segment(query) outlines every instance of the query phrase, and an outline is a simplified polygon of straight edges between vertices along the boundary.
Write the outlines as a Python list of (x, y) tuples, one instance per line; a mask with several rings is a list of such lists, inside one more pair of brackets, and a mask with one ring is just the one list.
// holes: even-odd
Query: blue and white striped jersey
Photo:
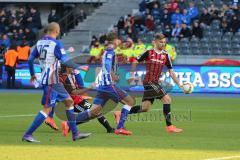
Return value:
[(117, 65), (117, 60), (114, 49), (113, 48), (110, 48), (106, 49), (102, 57), (102, 66), (101, 70), (97, 76), (96, 80), (97, 86), (101, 86), (110, 85), (114, 83), (113, 79), (112, 81), (111, 73), (112, 71), (115, 75), (117, 73), (118, 63)]
[(29, 63), (30, 71), (31, 75), (34, 75), (33, 62), (35, 58), (39, 58), (40, 64), (42, 68), (41, 80), (41, 84), (44, 85), (48, 85), (55, 84), (59, 83), (59, 77), (58, 70), (60, 66), (60, 62), (58, 61), (63, 61), (63, 58), (66, 53), (61, 42), (55, 39), (48, 36), (46, 36), (39, 40), (38, 40), (36, 45), (29, 58)]

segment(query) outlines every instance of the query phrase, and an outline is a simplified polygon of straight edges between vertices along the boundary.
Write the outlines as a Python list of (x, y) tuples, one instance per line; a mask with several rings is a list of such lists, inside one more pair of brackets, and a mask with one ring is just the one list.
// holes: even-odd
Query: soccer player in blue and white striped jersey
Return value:
[(90, 135), (89, 133), (83, 134), (85, 133), (79, 133), (76, 124), (76, 118), (74, 114), (73, 100), (65, 89), (63, 85), (59, 81), (59, 76), (58, 72), (59, 64), (62, 63), (71, 67), (77, 67), (75, 66), (71, 66), (75, 64), (67, 60), (67, 55), (60, 41), (56, 40), (56, 39), (60, 32), (60, 27), (58, 23), (52, 22), (47, 27), (47, 35), (38, 41), (36, 45), (29, 58), (29, 65), (31, 77), (31, 81), (37, 81), (34, 73), (34, 69), (33, 65), (34, 59), (38, 58), (42, 67), (42, 72), (41, 81), (43, 92), (42, 101), (43, 109), (38, 113), (33, 122), (29, 128), (25, 133), (22, 139), (23, 141), (34, 142), (39, 142), (32, 135), (35, 130), (41, 125), (48, 116), (51, 111), (52, 107), (54, 107), (57, 102), (64, 102), (66, 108), (66, 113), (68, 120), (69, 127), (72, 132), (72, 138), (74, 141), (78, 139), (86, 138)]
[(102, 57), (102, 66), (101, 70), (96, 79), (97, 85), (97, 94), (95, 98), (94, 97), (93, 107), (88, 111), (87, 111), (80, 113), (85, 115), (85, 120), (82, 115), (77, 116), (76, 121), (86, 121), (86, 119), (94, 118), (100, 116), (102, 112), (104, 105), (110, 100), (116, 103), (116, 104), (120, 102), (124, 104), (122, 109), (121, 114), (120, 120), (116, 129), (115, 130), (115, 134), (131, 135), (133, 133), (129, 131), (128, 131), (124, 128), (124, 124), (127, 118), (129, 112), (131, 108), (134, 104), (135, 103), (134, 99), (130, 96), (123, 90), (116, 86), (115, 82), (118, 81), (119, 77), (117, 75), (117, 69), (118, 67), (117, 62), (117, 58), (114, 49), (116, 46), (116, 39), (114, 34), (110, 33), (107, 37), (108, 45)]

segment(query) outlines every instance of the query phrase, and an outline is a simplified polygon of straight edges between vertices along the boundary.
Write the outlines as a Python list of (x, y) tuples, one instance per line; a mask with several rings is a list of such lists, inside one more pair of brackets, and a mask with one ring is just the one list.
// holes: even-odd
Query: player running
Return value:
[[(63, 84), (65, 88), (70, 95), (74, 102), (74, 112), (79, 113), (83, 111), (88, 110), (92, 107), (92, 104), (90, 103), (85, 99), (81, 95), (91, 89), (92, 87), (84, 89), (85, 88), (79, 87), (82, 85), (80, 84), (79, 84), (77, 75), (74, 72), (72, 68), (64, 66), (62, 66), (61, 69), (60, 80)], [(114, 128), (111, 127), (107, 119), (102, 115), (101, 116), (97, 118), (99, 122), (99, 123), (103, 125), (107, 131), (107, 133), (114, 133)], [(61, 123), (62, 127), (62, 132), (64, 136), (67, 136), (69, 132), (69, 127), (67, 122), (65, 121), (64, 121)], [(77, 124), (80, 124), (82, 122), (77, 122)]]
[[(170, 133), (173, 132), (182, 132), (183, 130), (172, 125), (171, 120), (171, 113), (170, 111), (171, 99), (170, 95), (166, 93), (166, 92), (159, 83), (159, 80), (164, 66), (166, 66), (171, 77), (178, 86), (184, 93), (184, 91), (177, 78), (173, 70), (172, 64), (169, 56), (165, 49), (166, 43), (166, 39), (164, 35), (162, 34), (156, 34), (154, 44), (155, 42), (154, 48), (145, 52), (139, 57), (137, 58), (137, 62), (134, 62), (132, 66), (131, 72), (131, 76), (130, 80), (134, 80), (135, 79), (134, 74), (134, 72), (138, 63), (141, 62), (145, 61), (146, 63), (146, 74), (144, 78), (143, 84), (144, 88), (144, 92), (141, 105), (137, 105), (131, 108), (130, 113), (128, 114), (132, 114), (142, 112), (146, 112), (149, 110), (155, 99), (159, 99), (162, 101), (163, 105), (163, 112), (166, 122), (167, 128), (166, 126), (166, 131)], [(116, 121), (119, 121), (118, 120), (120, 116), (120, 112), (115, 112)]]
[(47, 30), (47, 35), (45, 36), (37, 42), (36, 46), (32, 52), (29, 58), (29, 65), (31, 77), (31, 82), (36, 81), (36, 78), (34, 73), (34, 69), (33, 62), (34, 64), (34, 59), (38, 58), (42, 67), (42, 71), (41, 82), (43, 91), (42, 102), (43, 107), (41, 111), (37, 115), (31, 125), (22, 138), (23, 141), (32, 142), (40, 142), (33, 137), (33, 133), (44, 121), (48, 116), (48, 115), (51, 110), (51, 108), (55, 106), (56, 102), (61, 101), (65, 103), (66, 109), (66, 113), (68, 120), (69, 127), (72, 132), (72, 137), (73, 141), (84, 138), (88, 137), (91, 133), (79, 133), (76, 124), (76, 119), (74, 113), (73, 100), (67, 92), (59, 81), (58, 71), (58, 67), (59, 63), (63, 63), (72, 67), (74, 64), (67, 61), (67, 56), (63, 46), (60, 41), (56, 40), (60, 32), (60, 27), (58, 23), (52, 22), (47, 27), (46, 32)]
[(114, 49), (117, 45), (116, 39), (114, 34), (110, 33), (109, 35), (108, 33), (107, 40), (108, 44), (104, 53), (102, 57), (102, 68), (100, 72), (97, 77), (97, 94), (95, 98), (94, 99), (93, 106), (89, 111), (85, 111), (79, 114), (76, 119), (79, 122), (85, 121), (88, 119), (97, 117), (101, 115), (103, 110), (103, 108), (108, 101), (112, 101), (116, 103), (115, 106), (119, 102), (124, 103), (121, 113), (120, 119), (117, 127), (115, 130), (115, 134), (130, 135), (133, 133), (130, 131), (128, 131), (124, 128), (124, 124), (127, 118), (128, 114), (135, 102), (133, 98), (128, 95), (125, 91), (119, 88), (114, 83), (120, 79), (117, 75), (117, 58)]

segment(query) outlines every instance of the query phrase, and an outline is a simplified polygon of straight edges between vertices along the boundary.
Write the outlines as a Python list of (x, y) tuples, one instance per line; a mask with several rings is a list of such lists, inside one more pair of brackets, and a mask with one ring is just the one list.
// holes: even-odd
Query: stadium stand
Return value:
[(128, 37), (132, 38), (135, 43), (139, 37), (142, 39), (144, 43), (151, 43), (153, 34), (157, 32), (163, 32), (168, 38), (170, 43), (174, 45), (178, 54), (181, 55), (203, 55), (207, 56), (218, 55), (226, 56), (233, 55), (240, 55), (240, 35), (240, 12), (239, 5), (237, 5), (237, 1), (225, 0), (202, 0), (198, 1), (182, 0), (142, 0), (139, 4), (139, 12), (135, 13), (136, 14), (122, 16), (116, 24), (115, 27), (119, 36), (123, 41)]

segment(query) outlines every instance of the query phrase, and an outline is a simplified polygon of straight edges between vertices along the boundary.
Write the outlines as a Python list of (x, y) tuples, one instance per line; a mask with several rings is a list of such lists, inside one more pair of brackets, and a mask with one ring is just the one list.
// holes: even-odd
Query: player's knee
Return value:
[(94, 107), (90, 110), (91, 118), (95, 118), (99, 116), (100, 114), (101, 116), (101, 108), (99, 107)]
[(143, 104), (142, 107), (141, 112), (148, 112), (150, 109), (151, 104), (149, 103), (145, 103), (147, 104)]
[(168, 95), (166, 95), (163, 99), (163, 103), (166, 104), (171, 104), (172, 100), (170, 96)]
[(133, 97), (129, 103), (130, 106), (134, 106), (135, 102), (135, 98), (134, 100)]
[(74, 103), (72, 99), (66, 99), (65, 102), (66, 107), (68, 108), (72, 106), (73, 106)]
[(49, 108), (43, 107), (42, 111), (46, 114), (48, 115), (51, 111), (52, 109), (50, 106)]

